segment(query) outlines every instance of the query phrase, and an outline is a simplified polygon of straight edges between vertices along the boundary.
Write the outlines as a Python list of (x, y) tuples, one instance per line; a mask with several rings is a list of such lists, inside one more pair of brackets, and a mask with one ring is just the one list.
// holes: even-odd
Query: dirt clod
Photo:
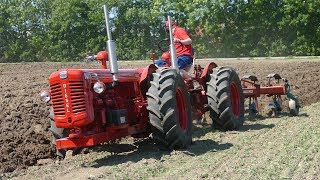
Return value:
[(44, 129), (43, 129), (41, 124), (38, 124), (34, 126), (34, 132), (37, 134), (43, 133), (44, 131)]
[(41, 159), (37, 160), (37, 165), (41, 165), (39, 166), (47, 164), (54, 162), (53, 159), (48, 158), (46, 159)]

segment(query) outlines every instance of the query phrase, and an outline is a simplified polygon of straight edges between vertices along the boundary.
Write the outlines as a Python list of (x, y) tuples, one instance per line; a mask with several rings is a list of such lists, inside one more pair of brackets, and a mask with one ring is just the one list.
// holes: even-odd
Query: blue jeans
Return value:
[[(178, 57), (177, 58), (179, 69), (184, 69), (189, 66), (192, 65), (193, 60), (190, 56), (184, 55), (182, 55)], [(161, 59), (158, 60), (154, 63), (159, 67), (165, 67), (166, 65), (165, 60)]]

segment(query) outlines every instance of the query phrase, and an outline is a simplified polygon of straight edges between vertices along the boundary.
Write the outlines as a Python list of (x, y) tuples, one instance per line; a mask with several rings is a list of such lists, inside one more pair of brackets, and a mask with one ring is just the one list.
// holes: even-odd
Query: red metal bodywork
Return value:
[(100, 61), (101, 61), (101, 68), (103, 69), (107, 69), (107, 65), (106, 62), (108, 59), (108, 52), (106, 51), (101, 51), (99, 52), (98, 53), (96, 59)]
[[(70, 70), (66, 69), (56, 72), (52, 73), (49, 80), (51, 91), (50, 90), (52, 104), (54, 111), (54, 120), (58, 128), (69, 128), (74, 126), (79, 127), (84, 126), (94, 121), (93, 107), (91, 103), (93, 98), (93, 94), (89, 90), (90, 86), (89, 82), (85, 81), (84, 74), (82, 70)], [(62, 76), (67, 76), (65, 78)]]
[[(123, 69), (118, 71), (118, 84), (112, 88), (112, 76), (109, 70), (101, 69), (66, 69), (52, 73), (49, 79), (51, 90), (52, 105), (54, 110), (54, 120), (58, 128), (66, 128), (70, 130), (69, 137), (56, 140), (56, 145), (57, 149), (66, 149), (80, 147), (91, 146), (130, 135), (139, 134), (143, 134), (148, 135), (150, 132), (148, 124), (148, 113), (146, 109), (147, 103), (146, 99), (144, 95), (148, 88), (146, 79), (157, 69), (154, 65), (150, 65), (144, 68), (132, 69)], [(92, 90), (93, 84), (98, 81), (102, 82), (107, 85), (106, 93), (98, 94)], [(120, 118), (109, 118), (115, 115), (109, 112), (117, 112)], [(120, 119), (124, 121), (123, 123), (110, 121), (110, 119)]]
[[(185, 80), (188, 90), (190, 94), (192, 109), (193, 120), (194, 119), (201, 119), (204, 114), (208, 109), (207, 102), (208, 104), (206, 93), (207, 88), (206, 87), (206, 83), (208, 80), (208, 76), (212, 73), (212, 69), (218, 66), (214, 63), (210, 63), (204, 68), (203, 68), (199, 65), (194, 65), (193, 77), (190, 79)], [(197, 82), (204, 88), (195, 88), (193, 82)]]
[(271, 82), (270, 77), (268, 83), (266, 86), (261, 86), (254, 81), (243, 79), (241, 79), (242, 83), (243, 94), (245, 98), (249, 98), (249, 103), (251, 103), (251, 101), (254, 101), (256, 106), (256, 109), (259, 110), (260, 106), (259, 108), (258, 97), (262, 96), (260, 95), (274, 96), (279, 97), (286, 94), (286, 88), (285, 86), (280, 84), (279, 81), (279, 79), (277, 82), (273, 83)]
[(181, 88), (178, 88), (176, 94), (176, 102), (178, 109), (177, 114), (179, 118), (179, 123), (182, 130), (186, 131), (188, 127), (187, 114), (188, 114), (187, 110), (186, 101), (186, 97)]
[(285, 95), (286, 91), (285, 86), (277, 83), (275, 84), (271, 84), (271, 83), (266, 86), (261, 86), (252, 81), (241, 79), (242, 83), (243, 93), (245, 97), (259, 97), (262, 95), (266, 95), (270, 96), (275, 95)]
[(240, 94), (237, 86), (238, 85), (233, 82), (232, 82), (230, 86), (231, 101), (232, 111), (233, 109), (233, 114), (238, 117), (242, 116), (241, 115), (241, 113)]

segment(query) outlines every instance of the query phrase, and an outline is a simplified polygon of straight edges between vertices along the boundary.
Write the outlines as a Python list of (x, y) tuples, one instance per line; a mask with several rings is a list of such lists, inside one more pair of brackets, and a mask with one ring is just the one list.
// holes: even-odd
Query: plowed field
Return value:
[[(49, 164), (54, 162), (49, 160), (54, 158), (55, 150), (51, 142), (51, 134), (48, 130), (49, 126), (49, 121), (48, 114), (49, 106), (39, 100), (39, 92), (48, 88), (48, 78), (51, 73), (62, 68), (99, 68), (100, 64), (89, 64), (79, 63), (75, 64), (67, 63), (27, 63), (25, 64), (0, 64), (0, 155), (0, 171), (4, 173), (15, 171), (15, 173), (30, 166), (42, 164), (46, 159)], [(266, 75), (273, 73), (278, 73), (283, 77), (288, 79), (290, 84), (292, 84), (292, 93), (299, 98), (302, 107), (306, 107), (312, 104), (320, 101), (320, 92), (319, 88), (320, 82), (320, 60), (315, 59), (309, 60), (290, 59), (278, 60), (267, 59), (265, 60), (214, 60), (217, 64), (222, 66), (229, 65), (236, 68), (239, 73), (240, 77), (246, 74), (256, 75), (262, 85), (266, 83)], [(226, 142), (225, 146), (217, 146), (216, 139), (211, 140), (213, 145), (207, 143), (206, 147), (208, 151), (218, 148), (222, 149), (229, 148), (227, 141), (230, 137), (224, 140)], [(119, 66), (128, 68), (141, 67), (148, 64), (147, 62), (132, 63), (122, 62)], [(115, 164), (124, 163), (126, 160), (138, 162), (129, 158), (124, 160), (119, 159), (115, 160)], [(192, 146), (190, 150), (201, 155), (196, 146)], [(205, 60), (198, 61), (202, 66), (210, 61)], [(205, 130), (198, 130), (195, 128), (195, 135), (200, 134)], [(232, 136), (229, 134), (219, 133), (219, 136)], [(208, 177), (209, 172), (199, 176)], [(250, 148), (261, 148), (261, 147), (250, 145)], [(147, 141), (143, 148), (149, 148)], [(261, 158), (260, 160), (267, 163), (267, 159)], [(220, 169), (229, 164), (224, 163)], [(299, 123), (297, 126), (291, 128), (299, 128)], [(249, 130), (244, 127), (243, 131)], [(142, 149), (137, 152), (143, 153)], [(145, 161), (146, 164), (153, 162)], [(262, 101), (267, 101), (265, 97)], [(145, 162), (141, 162), (139, 166)], [(205, 142), (199, 142), (200, 144)]]

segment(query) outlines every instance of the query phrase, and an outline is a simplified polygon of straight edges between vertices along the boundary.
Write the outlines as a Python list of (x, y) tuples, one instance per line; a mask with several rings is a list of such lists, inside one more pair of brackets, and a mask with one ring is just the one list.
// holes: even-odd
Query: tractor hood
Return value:
[[(111, 70), (99, 69), (62, 69), (62, 70), (55, 72), (50, 75), (49, 80), (50, 84), (54, 82), (58, 82), (62, 80), (66, 79), (73, 80), (71, 79), (82, 80), (88, 79), (95, 80), (99, 80), (105, 82), (105, 83), (112, 82), (112, 75), (110, 71)], [(135, 69), (123, 69), (119, 70), (118, 74), (119, 82), (126, 82), (139, 81), (143, 68), (139, 68)]]

